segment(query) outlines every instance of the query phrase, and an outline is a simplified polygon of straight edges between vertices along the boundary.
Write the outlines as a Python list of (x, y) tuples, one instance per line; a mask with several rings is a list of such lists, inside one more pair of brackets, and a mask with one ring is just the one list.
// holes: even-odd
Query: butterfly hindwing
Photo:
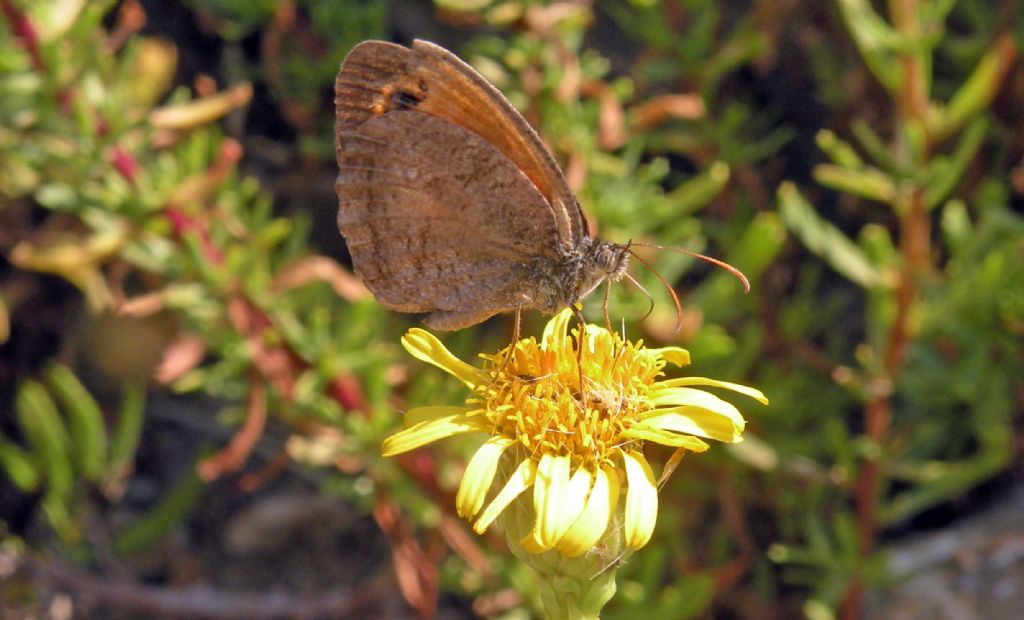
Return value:
[(436, 327), (454, 329), (480, 321), (497, 312), (528, 304), (543, 275), (552, 272), (561, 255), (555, 223), (551, 217), (536, 217), (548, 209), (544, 197), (514, 163), (481, 136), (436, 117), (413, 110), (399, 110), (369, 119), (355, 130), (341, 132), (340, 172), (337, 184), (340, 205), (338, 224), (346, 238), (356, 271), (382, 304), (399, 311), (439, 313), (431, 323)]

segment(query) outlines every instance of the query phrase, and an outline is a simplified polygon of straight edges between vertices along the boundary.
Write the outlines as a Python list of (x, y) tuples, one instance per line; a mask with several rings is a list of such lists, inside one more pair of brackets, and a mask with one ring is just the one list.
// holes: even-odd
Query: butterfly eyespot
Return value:
[(404, 90), (399, 90), (391, 95), (392, 106), (396, 109), (403, 110), (414, 108), (423, 100), (423, 96)]

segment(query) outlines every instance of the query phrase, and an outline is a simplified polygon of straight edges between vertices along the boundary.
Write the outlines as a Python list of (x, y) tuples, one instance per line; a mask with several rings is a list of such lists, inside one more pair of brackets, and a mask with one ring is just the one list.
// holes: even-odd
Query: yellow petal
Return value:
[(425, 330), (418, 328), (412, 328), (401, 339), (402, 344), (409, 353), (420, 360), (436, 366), (454, 376), (471, 388), (480, 383), (484, 379), (479, 370), (454, 356), (435, 336)]
[(682, 447), (694, 452), (703, 452), (710, 448), (708, 444), (696, 437), (689, 435), (683, 435), (661, 429), (649, 427), (639, 422), (621, 433), (622, 437), (626, 438), (653, 442), (674, 447)]
[(695, 406), (712, 410), (720, 409), (728, 415), (733, 415), (740, 417), (734, 405), (707, 391), (686, 387), (669, 387), (650, 391), (649, 401), (655, 406)]
[(609, 499), (610, 503), (609, 518), (614, 513), (621, 495), (621, 489), (620, 476), (617, 469), (608, 465), (605, 465), (600, 467), (608, 478), (609, 486)]
[(423, 422), (448, 416), (452, 414), (462, 412), (468, 414), (473, 411), (478, 411), (461, 406), (431, 406), (416, 407), (405, 412), (403, 419), (403, 428), (409, 428)]
[(745, 427), (745, 422), (740, 416), (739, 420), (699, 407), (685, 406), (653, 410), (642, 422), (643, 426), (704, 437), (728, 443), (734, 443), (742, 440), (742, 433)]
[[(643, 415), (644, 419), (671, 412), (675, 412), (690, 415), (697, 411), (704, 411), (700, 414), (695, 414), (695, 417), (710, 418), (716, 417), (726, 419), (740, 433), (745, 427), (745, 420), (734, 405), (707, 392), (691, 388), (666, 388), (653, 392), (649, 397), (650, 402), (656, 407), (663, 407), (650, 410)], [(714, 424), (722, 425), (725, 420), (720, 420)], [(730, 441), (728, 438), (722, 441)]]
[[(558, 522), (552, 536), (541, 534), (542, 519), (538, 518), (532, 531), (521, 542), (522, 546), (533, 553), (538, 553), (551, 548), (561, 540), (570, 527), (578, 518), (584, 509), (593, 479), (591, 472), (581, 467), (569, 479), (563, 493), (559, 495), (549, 496), (547, 508), (555, 510)], [(539, 466), (538, 471), (538, 480), (535, 484), (535, 495), (540, 484), (541, 474)], [(543, 513), (537, 510), (538, 516)]]
[(563, 499), (562, 516), (563, 520), (562, 535), (577, 519), (583, 510), (593, 482), (593, 475), (588, 469), (581, 467), (570, 478), (566, 495)]
[(553, 346), (559, 346), (564, 340), (568, 332), (568, 325), (573, 315), (570, 309), (566, 308), (553, 316), (548, 322), (545, 327), (542, 338), (542, 342), (547, 349)]
[(508, 446), (512, 445), (513, 441), (505, 437), (495, 436), (487, 440), (475, 453), (468, 463), (457, 493), (456, 504), (458, 514), (465, 518), (470, 519), (478, 513), (481, 508), (494, 479), (500, 457)]
[(606, 466), (598, 469), (594, 478), (593, 486), (588, 497), (583, 511), (559, 541), (557, 548), (561, 553), (569, 557), (575, 557), (583, 554), (595, 546), (601, 538), (608, 526), (610, 516), (614, 511), (618, 501), (618, 477), (614, 470), (609, 470)]
[(508, 505), (533, 484), (536, 477), (536, 462), (532, 459), (526, 459), (520, 463), (515, 471), (495, 498), (485, 509), (473, 527), (475, 533), (482, 534), (493, 521)]
[(655, 479), (649, 464), (641, 453), (634, 451), (622, 452), (626, 471), (627, 485), (626, 503), (624, 515), (624, 542), (629, 547), (638, 549), (644, 546), (651, 538), (657, 518), (658, 500)]
[(663, 347), (665, 348), (645, 349), (645, 353), (653, 357), (659, 357), (680, 367), (686, 366), (690, 364), (690, 355), (687, 350), (677, 347)]
[(661, 381), (652, 386), (652, 391), (664, 388), (685, 387), (698, 385), (722, 388), (746, 395), (757, 400), (763, 404), (768, 405), (769, 401), (765, 395), (759, 390), (755, 388), (739, 384), (702, 377), (695, 377), (691, 376), (672, 379)]
[(536, 540), (544, 548), (552, 548), (572, 522), (564, 523), (563, 507), (569, 482), (570, 458), (566, 455), (558, 456), (545, 452), (538, 463), (536, 479), (534, 487), (534, 504), (536, 515)]
[(451, 411), (433, 418), (424, 420), (385, 439), (382, 445), (382, 452), (385, 457), (407, 452), (443, 438), (481, 429), (478, 416), (469, 417), (465, 408), (454, 407), (446, 408), (437, 407), (440, 410), (447, 409)]

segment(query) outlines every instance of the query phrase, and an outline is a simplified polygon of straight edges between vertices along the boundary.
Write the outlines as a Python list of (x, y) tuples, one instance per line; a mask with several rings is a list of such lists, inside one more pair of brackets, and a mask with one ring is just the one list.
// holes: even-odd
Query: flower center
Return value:
[[(544, 452), (571, 456), (572, 467), (612, 465), (611, 457), (633, 440), (621, 438), (622, 431), (631, 427), (651, 406), (647, 397), (649, 387), (660, 374), (665, 362), (657, 356), (647, 354), (640, 343), (624, 342), (619, 336), (600, 329), (588, 329), (582, 354), (584, 389), (581, 396), (576, 343), (577, 329), (558, 342), (538, 343), (535, 338), (521, 340), (492, 356), (487, 356), (484, 370), (491, 378), (490, 383), (481, 383), (467, 402), (477, 405), (493, 427), (493, 432), (518, 442), (529, 456), (538, 456)], [(506, 360), (510, 348), (513, 358)]]

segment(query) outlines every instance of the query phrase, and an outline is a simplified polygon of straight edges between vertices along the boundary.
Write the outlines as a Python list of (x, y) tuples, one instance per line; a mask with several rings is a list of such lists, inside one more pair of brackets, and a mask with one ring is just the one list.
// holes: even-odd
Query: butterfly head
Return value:
[(595, 241), (593, 248), (593, 261), (595, 268), (601, 272), (602, 278), (617, 282), (622, 278), (628, 268), (630, 252), (627, 246), (610, 243)]
[(629, 263), (630, 253), (627, 246), (605, 242), (594, 239), (586, 250), (582, 262), (582, 274), (580, 291), (578, 297), (582, 298), (588, 294), (601, 283), (605, 281), (617, 282), (625, 276)]

